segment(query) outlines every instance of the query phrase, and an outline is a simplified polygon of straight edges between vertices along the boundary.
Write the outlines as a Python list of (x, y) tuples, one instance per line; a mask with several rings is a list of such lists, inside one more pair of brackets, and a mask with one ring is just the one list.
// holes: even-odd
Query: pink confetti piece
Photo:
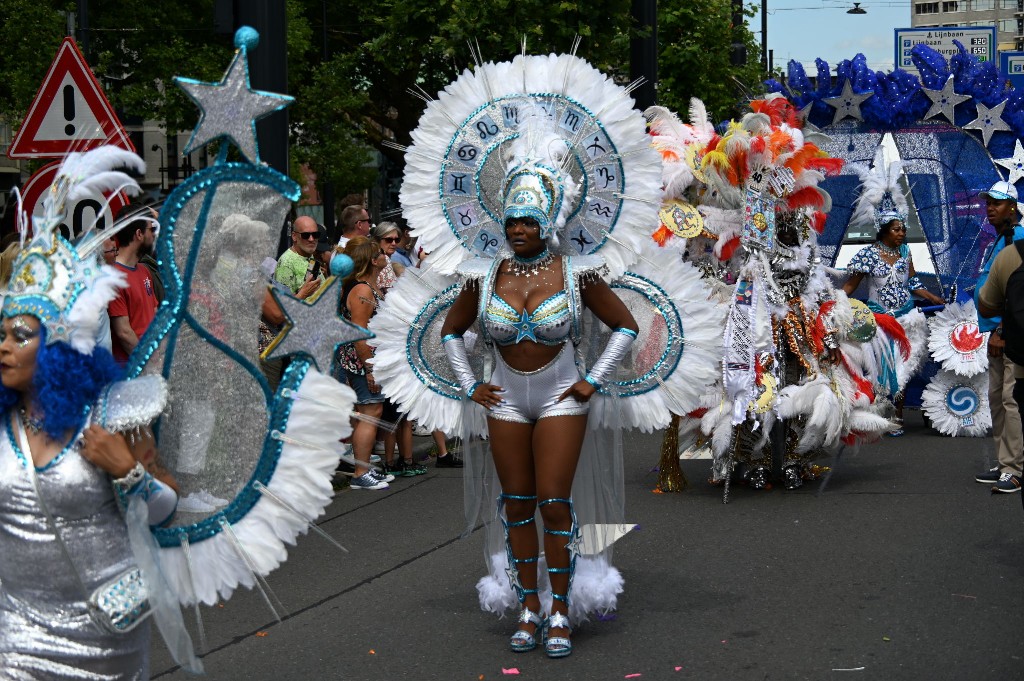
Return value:
[(641, 677), (643, 675), (640, 673), (635, 673), (631, 674), (628, 674), (624, 676), (625, 679), (629, 679)]
[(520, 673), (519, 668), (511, 668), (507, 669), (502, 667), (502, 673), (505, 675), (519, 675)]
[(610, 621), (614, 621), (617, 619), (617, 615), (613, 613), (597, 613), (596, 618), (600, 621), (605, 622)]
[(682, 669), (682, 666), (675, 666), (674, 669), (674, 671), (678, 672), (679, 671)]
[(722, 640), (721, 641), (722, 644), (727, 644), (728, 642), (728, 641), (724, 639)]

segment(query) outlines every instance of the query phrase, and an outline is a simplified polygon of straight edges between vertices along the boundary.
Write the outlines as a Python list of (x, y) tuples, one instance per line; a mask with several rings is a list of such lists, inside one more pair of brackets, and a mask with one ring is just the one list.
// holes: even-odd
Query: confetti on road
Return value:
[(678, 672), (679, 671), (682, 669), (682, 666), (675, 666), (674, 669), (674, 671)]
[(863, 667), (851, 668), (834, 668), (831, 670), (835, 672), (852, 671), (862, 671), (867, 668)]
[(951, 594), (952, 596), (967, 599), (977, 600), (977, 597), (975, 596), (964, 594)]
[(623, 677), (626, 679), (638, 678), (642, 676), (642, 674), (640, 673), (635, 673), (631, 674), (628, 674)]
[(890, 637), (884, 636), (883, 635), (882, 640), (885, 642), (889, 642), (891, 641)]
[(502, 673), (505, 675), (519, 675), (520, 673), (519, 668), (511, 668), (507, 669), (502, 667)]
[(375, 651), (374, 649), (370, 649), (369, 652), (370, 655), (375, 655)]
[(257, 637), (266, 637), (269, 633), (265, 631), (259, 631), (255, 633)]
[(599, 621), (614, 621), (617, 619), (617, 615), (613, 613), (600, 613), (600, 612), (595, 615)]

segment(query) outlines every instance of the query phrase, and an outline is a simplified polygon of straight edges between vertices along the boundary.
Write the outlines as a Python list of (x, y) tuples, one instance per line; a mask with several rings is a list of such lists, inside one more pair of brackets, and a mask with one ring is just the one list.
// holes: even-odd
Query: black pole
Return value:
[(745, 18), (743, 12), (743, 0), (732, 0), (731, 33), (732, 40), (730, 54), (730, 64), (733, 66), (741, 66), (745, 65), (747, 60), (746, 45), (741, 41), (737, 39), (739, 29), (745, 25)]
[[(340, 236), (340, 231), (336, 226), (334, 189), (333, 182), (324, 177), (321, 181), (322, 190), (321, 195), (324, 225), (332, 242), (336, 242)], [(326, 63), (330, 57), (330, 53), (328, 45), (327, 16), (327, 0), (322, 0), (322, 60)]]
[(768, 66), (768, 47), (767, 36), (768, 30), (767, 7), (767, 0), (761, 0), (761, 58), (762, 66), (767, 72)]
[(88, 0), (78, 0), (77, 5), (79, 24), (79, 29), (78, 42), (87, 63), (91, 64), (88, 11)]
[(643, 110), (656, 103), (656, 88), (658, 77), (657, 0), (632, 0), (632, 16), (638, 29), (650, 31), (648, 36), (631, 39), (631, 81), (643, 77), (646, 81), (632, 92), (638, 109)]
[[(259, 45), (248, 53), (251, 88), (283, 94), (288, 94), (287, 61), (287, 16), (284, 0), (246, 0), (235, 2), (234, 22), (236, 30), (242, 26), (250, 26), (260, 33)], [(289, 175), (288, 110), (275, 111), (256, 123), (261, 160), (285, 175)], [(282, 228), (282, 244), (288, 238)]]

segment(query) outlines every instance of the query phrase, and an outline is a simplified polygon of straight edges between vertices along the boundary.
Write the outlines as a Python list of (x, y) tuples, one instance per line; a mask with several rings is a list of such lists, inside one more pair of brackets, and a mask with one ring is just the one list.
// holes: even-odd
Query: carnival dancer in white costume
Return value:
[(657, 107), (647, 111), (654, 145), (663, 154), (665, 195), (661, 227), (651, 236), (663, 246), (682, 240), (683, 259), (696, 263), (714, 284), (730, 314), (724, 325), (726, 345), (721, 386), (709, 394), (702, 408), (681, 419), (680, 450), (704, 446), (706, 436), (714, 452), (712, 482), (727, 482), (737, 461), (743, 464), (743, 479), (756, 489), (769, 486), (770, 455), (764, 450), (778, 416), (787, 419), (787, 431), (775, 434), (784, 450), (782, 475), (787, 488), (799, 487), (804, 478), (815, 474), (809, 463), (822, 448), (869, 437), (888, 422), (876, 414), (873, 392), (858, 389), (861, 371), (846, 359), (848, 305), (832, 291), (817, 253), (816, 238), (830, 204), (829, 196), (817, 186), (826, 173), (837, 172), (842, 161), (829, 158), (803, 135), (795, 110), (782, 98), (752, 101), (754, 112), (731, 124), (724, 136), (715, 135), (700, 100), (690, 103), (691, 125), (682, 125), (672, 112)]
[[(671, 408), (689, 411), (715, 376), (716, 332), (712, 325), (690, 323), (714, 312), (706, 288), (693, 268), (672, 280), (663, 255), (644, 250), (643, 237), (657, 219), (660, 165), (627, 92), (576, 56), (519, 56), (510, 63), (484, 64), (464, 74), (428, 106), (408, 150), (402, 210), (430, 256), (423, 269), (406, 272), (371, 324), (377, 348), (373, 366), (386, 394), (426, 427), (466, 433), (466, 528), (485, 521), (487, 574), (478, 584), (482, 609), (499, 613), (514, 607), (520, 616), (510, 643), (515, 652), (534, 649), (544, 627), (546, 654), (557, 658), (571, 653), (570, 628), (592, 612), (613, 609), (624, 580), (610, 562), (610, 545), (623, 531), (620, 427), (634, 426), (650, 430), (668, 425)], [(687, 378), (675, 370), (687, 361)]]
[(925, 360), (928, 348), (927, 320), (914, 304), (914, 295), (936, 305), (944, 305), (944, 300), (928, 290), (916, 275), (909, 249), (905, 243), (908, 203), (899, 185), (903, 165), (898, 160), (886, 165), (880, 147), (872, 168), (853, 166), (862, 180), (862, 188), (850, 220), (850, 226), (861, 227), (873, 225), (876, 232), (876, 241), (858, 251), (845, 269), (850, 275), (842, 288), (847, 295), (852, 295), (865, 277), (868, 283), (867, 304), (874, 313), (895, 317), (903, 328), (910, 344), (910, 357), (905, 363), (897, 360), (891, 365), (885, 357), (881, 358), (881, 384), (892, 395), (896, 408), (896, 426), (889, 434), (893, 436), (902, 436), (903, 388)]
[[(149, 617), (160, 598), (175, 600), (159, 579), (140, 573), (132, 531), (146, 535), (148, 527), (169, 522), (177, 503), (177, 483), (159, 462), (148, 426), (166, 406), (165, 382), (154, 377), (121, 382), (121, 372), (108, 351), (97, 345), (101, 319), (125, 278), (99, 260), (106, 232), (88, 231), (73, 245), (58, 233), (67, 202), (93, 191), (139, 191), (135, 182), (116, 168), (127, 167), (140, 172), (145, 168), (138, 156), (112, 146), (68, 155), (46, 197), (43, 217), (33, 219), (32, 239), (25, 244), (26, 225), (22, 222), (22, 247), (15, 260), (10, 282), (4, 282), (0, 352), (0, 403), (5, 433), (0, 439), (0, 679), (148, 679)], [(160, 612), (162, 630), (166, 627), (174, 654), (190, 671), (200, 671), (176, 608)]]

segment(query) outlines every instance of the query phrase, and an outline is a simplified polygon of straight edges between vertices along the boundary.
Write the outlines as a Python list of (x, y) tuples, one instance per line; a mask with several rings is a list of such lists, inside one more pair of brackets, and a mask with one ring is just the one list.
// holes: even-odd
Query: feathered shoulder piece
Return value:
[(852, 226), (862, 227), (873, 225), (876, 231), (893, 220), (906, 221), (909, 208), (907, 200), (899, 185), (903, 163), (897, 160), (886, 164), (881, 145), (876, 151), (873, 167), (869, 168), (861, 163), (851, 166), (860, 178), (862, 185), (850, 222)]
[(98, 249), (109, 233), (96, 230), (93, 222), (74, 243), (63, 238), (57, 230), (64, 219), (68, 203), (91, 193), (125, 192), (133, 195), (139, 192), (138, 184), (120, 168), (127, 168), (141, 173), (146, 169), (142, 159), (135, 154), (113, 146), (106, 146), (87, 152), (69, 154), (58, 171), (44, 201), (42, 217), (32, 217), (32, 234), (28, 233), (28, 218), (19, 207), (18, 225), (21, 236), (21, 249), (13, 262), (11, 281), (6, 283), (2, 313), (5, 318), (29, 313), (38, 318), (46, 328), (46, 343), (65, 341), (84, 354), (90, 354), (95, 346), (101, 318), (110, 302), (124, 284), (123, 275), (101, 263)]

